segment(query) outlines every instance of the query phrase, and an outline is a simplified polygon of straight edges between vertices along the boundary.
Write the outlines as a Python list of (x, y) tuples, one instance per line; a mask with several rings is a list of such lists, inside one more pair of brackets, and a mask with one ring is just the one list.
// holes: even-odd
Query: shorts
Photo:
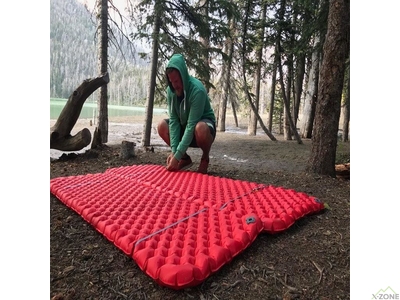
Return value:
[[(209, 119), (202, 119), (198, 122), (204, 122), (208, 125), (210, 132), (213, 137), (213, 140), (215, 140), (216, 134), (215, 126), (215, 122)], [(198, 148), (198, 147), (195, 136), (193, 136), (193, 138), (189, 146), (190, 147)], [(185, 127), (181, 125), (180, 137), (180, 141), (182, 138), (184, 133)], [(169, 125), (169, 119), (164, 119), (168, 125)]]

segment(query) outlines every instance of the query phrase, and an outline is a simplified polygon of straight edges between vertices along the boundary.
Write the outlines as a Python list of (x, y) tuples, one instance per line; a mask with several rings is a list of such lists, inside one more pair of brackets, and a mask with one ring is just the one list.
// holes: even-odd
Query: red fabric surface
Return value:
[(79, 214), (98, 231), (134, 260), (143, 271), (161, 285), (176, 289), (198, 285), (249, 246), (260, 232), (277, 233), (286, 229), (303, 216), (320, 211), (325, 207), (317, 198), (293, 190), (249, 182), (218, 177), (185, 171), (177, 172), (168, 172), (164, 167), (156, 165), (136, 165), (132, 166), (109, 169), (105, 173), (55, 178), (50, 181), (50, 191), (61, 201)]

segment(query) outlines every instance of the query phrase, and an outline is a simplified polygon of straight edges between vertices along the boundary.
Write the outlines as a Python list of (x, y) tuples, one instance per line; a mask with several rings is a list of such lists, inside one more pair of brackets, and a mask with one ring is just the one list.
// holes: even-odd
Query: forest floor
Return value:
[[(211, 151), (209, 170), (210, 175), (235, 179), (288, 188), (314, 196), (329, 206), (321, 213), (304, 217), (282, 233), (276, 234), (260, 234), (252, 244), (230, 262), (198, 286), (181, 290), (175, 290), (160, 286), (144, 273), (131, 258), (124, 254), (76, 213), (50, 193), (50, 299), (174, 299), (336, 299), (350, 299), (350, 180), (337, 179), (305, 173), (305, 166), (310, 154), (311, 141), (303, 138), (303, 144), (298, 144), (295, 140), (289, 141), (283, 140), (282, 136), (274, 133), (278, 141), (274, 142), (261, 132), (255, 136), (247, 136), (245, 129), (228, 125), (226, 132), (218, 132)], [(109, 127), (109, 142), (102, 149), (86, 151), (77, 155), (66, 155), (51, 149), (50, 178), (103, 172), (107, 169), (122, 166), (144, 164), (165, 165), (169, 150), (158, 137), (154, 129), (152, 133), (153, 151), (145, 151), (140, 145), (142, 127), (140, 117), (111, 119)], [(120, 157), (121, 140), (136, 142), (135, 157), (125, 160)], [(337, 163), (347, 162), (350, 158), (350, 143), (338, 142)], [(192, 157), (194, 164), (191, 170), (195, 171), (201, 155), (200, 150), (190, 148), (188, 154)], [(78, 120), (72, 134), (85, 126), (93, 132), (93, 126), (89, 127), (89, 120)], [(160, 116), (154, 119), (154, 126)]]

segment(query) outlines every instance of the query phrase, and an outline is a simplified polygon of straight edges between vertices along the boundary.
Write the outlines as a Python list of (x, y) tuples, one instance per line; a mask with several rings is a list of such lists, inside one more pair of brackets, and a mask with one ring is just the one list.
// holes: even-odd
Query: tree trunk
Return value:
[(243, 23), (242, 49), (242, 69), (244, 84), (245, 93), (252, 110), (257, 118), (258, 122), (259, 122), (261, 127), (267, 135), (272, 141), (277, 141), (277, 140), (273, 134), (266, 128), (260, 116), (257, 111), (256, 107), (255, 107), (248, 89), (246, 75), (246, 45), (247, 25), (248, 17), (250, 16), (251, 6), (251, 1), (249, 0), (247, 4), (245, 15), (245, 19)]
[[(200, 41), (203, 46), (203, 61), (205, 68), (207, 72), (204, 76), (204, 83), (207, 93), (209, 93), (210, 89), (210, 70), (209, 51), (210, 45), (209, 36), (200, 36)], [(200, 0), (201, 13), (206, 20), (210, 19), (209, 18), (209, 7), (208, 9), (209, 2), (206, 0)]]
[(336, 177), (335, 166), (337, 143), (337, 136), (340, 114), (341, 99), (343, 87), (345, 71), (345, 64), (349, 53), (350, 37), (350, 5), (349, 0), (331, 0), (329, 9), (327, 34), (323, 49), (323, 60), (321, 66), (318, 99), (316, 109), (315, 127), (312, 139), (311, 155), (307, 167), (307, 171), (323, 175), (328, 175), (332, 177)]
[(301, 98), (303, 91), (303, 86), (305, 71), (305, 64), (306, 57), (304, 53), (300, 53), (297, 58), (297, 63), (296, 76), (295, 83), (294, 96), (293, 115), (294, 123), (296, 128), (297, 128), (297, 124), (299, 113)]
[[(278, 69), (278, 64), (280, 64), (281, 57), (280, 56), (280, 42), (282, 31), (282, 27), (278, 25), (277, 29), (275, 45), (274, 57), (273, 72), (272, 78), (271, 97), (271, 103), (269, 115), (269, 130), (272, 131), (272, 126), (274, 110), (275, 97), (276, 85)], [(284, 22), (284, 17), (286, 4), (286, 0), (281, 0), (280, 3), (280, 7), (277, 12), (277, 16), (278, 22)], [(279, 118), (279, 131), (281, 134), (281, 118)]]
[[(228, 60), (225, 65), (223, 69), (223, 81), (222, 96), (220, 102), (218, 113), (217, 131), (224, 132), (225, 130), (226, 114), (226, 110), (228, 99), (230, 92), (230, 82), (232, 66), (232, 58), (233, 54), (234, 46), (232, 38), (228, 38), (226, 41), (226, 44)], [(229, 21), (230, 25), (231, 34), (233, 34), (235, 22), (232, 17)], [(234, 105), (232, 102), (232, 108), (235, 113)]]
[[(256, 53), (256, 57), (257, 63), (254, 81), (255, 85), (255, 98), (254, 105), (256, 109), (256, 113), (259, 113), (260, 101), (260, 89), (261, 77), (262, 59), (264, 35), (265, 27), (261, 25), (258, 35), (258, 39), (260, 44), (257, 46)], [(248, 135), (252, 135), (255, 136), (257, 131), (257, 119), (254, 112), (251, 109), (250, 114), (250, 118), (248, 128)], [(264, 22), (266, 18), (267, 4), (263, 4), (263, 9), (261, 13), (261, 22)]]
[(219, 103), (217, 112), (216, 112), (218, 117), (217, 118), (216, 126), (217, 126), (216, 130), (220, 132), (225, 132), (226, 126), (226, 112), (228, 97), (228, 86), (229, 84), (227, 80), (228, 72), (228, 64), (230, 64), (230, 62), (226, 62), (227, 65), (222, 67), (222, 95), (221, 95)]
[[(283, 77), (283, 72), (281, 62), (279, 58), (278, 63), (279, 75), (282, 94), (284, 104), (284, 108), (286, 119), (289, 123), (290, 128), (296, 139), (298, 143), (299, 144), (303, 144), (303, 143), (296, 129), (291, 116), (290, 109), (290, 105), (289, 100), (285, 92), (285, 87)], [(279, 45), (278, 43), (278, 47), (280, 47)]]
[(236, 111), (236, 103), (233, 101), (231, 101), (232, 106), (232, 110), (234, 118), (236, 128), (237, 127), (239, 127), (238, 119)]
[[(298, 127), (299, 113), (301, 102), (303, 95), (303, 91), (304, 79), (306, 71), (306, 60), (309, 56), (307, 50), (306, 52), (303, 45), (302, 47), (304, 50), (295, 52), (296, 58), (296, 67), (293, 92), (294, 93), (293, 102), (293, 118), (296, 129)], [(320, 1), (316, 1), (316, 3), (312, 5), (302, 13), (303, 19), (300, 23), (300, 28), (303, 28), (312, 22), (312, 15), (316, 5)], [(302, 45), (310, 44), (310, 36), (305, 32), (301, 36), (299, 41), (292, 40), (294, 44), (298, 43)], [(298, 24), (299, 20), (297, 12), (293, 19), (293, 23)], [(300, 8), (296, 3), (296, 8), (300, 10)]]
[(273, 119), (275, 100), (276, 81), (277, 71), (277, 62), (278, 58), (277, 51), (276, 49), (275, 52), (273, 67), (271, 83), (270, 99), (271, 97), (269, 109), (268, 124), (268, 130), (272, 132)]
[[(290, 128), (296, 139), (299, 144), (303, 144), (293, 123), (291, 116), (290, 107), (290, 91), (292, 71), (293, 60), (292, 58), (288, 59), (288, 92), (285, 91), (284, 76), (282, 68), (282, 64), (281, 60), (282, 58), (281, 51), (282, 53), (281, 40), (281, 28), (279, 27), (277, 36), (276, 41), (276, 51), (275, 49), (276, 57), (276, 61), (279, 74), (279, 80), (281, 88), (281, 92), (284, 105), (284, 113), (285, 111), (284, 120), (284, 134), (286, 137), (286, 139), (291, 139)], [(281, 0), (281, 4), (280, 8), (278, 12), (278, 19), (282, 22), (284, 21), (284, 17), (286, 5), (286, 0)], [(289, 129), (286, 128), (288, 122), (289, 126)]]
[(155, 9), (156, 19), (154, 24), (153, 33), (152, 58), (151, 69), (149, 90), (149, 94), (147, 100), (145, 116), (145, 120), (143, 129), (142, 142), (142, 146), (146, 147), (150, 146), (151, 136), (152, 123), (154, 102), (154, 98), (155, 94), (157, 73), (158, 57), (159, 37), (161, 22), (161, 12), (157, 5), (155, 5)]
[(108, 72), (96, 78), (85, 80), (70, 96), (67, 102), (55, 124), (50, 131), (50, 148), (65, 151), (77, 151), (82, 149), (91, 143), (91, 134), (89, 130), (85, 128), (74, 136), (71, 136), (71, 132), (81, 112), (84, 103), (89, 96), (96, 90), (109, 82)]
[[(98, 54), (99, 56), (98, 67), (100, 74), (106, 73), (108, 66), (108, 0), (98, 0), (97, 4), (98, 12)], [(98, 101), (98, 120), (97, 127), (94, 134), (93, 142), (91, 147), (94, 148), (108, 142), (108, 108), (107, 85), (103, 85), (100, 89), (100, 93)]]
[(348, 67), (347, 79), (345, 91), (345, 102), (343, 106), (343, 139), (344, 143), (349, 141), (349, 137), (350, 113), (350, 67)]
[[(294, 131), (297, 131), (293, 121), (290, 104), (291, 100), (291, 96), (293, 75), (293, 54), (288, 54), (286, 62), (287, 70), (286, 75), (287, 81), (286, 88), (282, 87), (282, 92), (286, 91), (285, 96), (283, 96), (284, 102), (285, 103), (284, 110), (285, 111), (284, 118), (284, 140), (292, 140), (292, 134), (295, 134)], [(280, 69), (280, 77), (284, 77), (283, 73)], [(281, 85), (284, 84), (284, 80), (280, 80)], [(281, 64), (280, 60), (277, 64)]]
[(304, 103), (303, 112), (300, 125), (300, 130), (302, 138), (311, 138), (312, 136), (313, 125), (315, 114), (316, 101), (318, 92), (319, 73), (320, 57), (320, 53), (316, 46), (319, 42), (319, 38), (316, 36), (314, 43), (314, 50), (312, 54), (311, 61), (311, 68), (307, 86)]

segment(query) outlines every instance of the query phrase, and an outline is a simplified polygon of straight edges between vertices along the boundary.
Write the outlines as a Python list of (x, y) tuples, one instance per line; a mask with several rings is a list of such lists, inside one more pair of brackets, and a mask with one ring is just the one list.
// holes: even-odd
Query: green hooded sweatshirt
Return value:
[[(210, 101), (209, 97), (205, 88), (201, 81), (194, 77), (189, 75), (187, 67), (183, 55), (179, 54), (174, 54), (170, 59), (167, 65), (167, 69), (172, 68), (177, 69), (180, 73), (183, 83), (184, 95), (184, 99), (180, 102), (177, 97), (171, 83), (167, 77), (168, 86), (167, 89), (167, 101), (170, 120), (169, 119), (170, 142), (172, 152), (177, 160), (180, 160), (188, 148), (194, 136), (195, 125), (202, 119), (206, 118), (215, 122), (215, 116)], [(180, 137), (181, 125), (185, 130), (181, 141)]]

